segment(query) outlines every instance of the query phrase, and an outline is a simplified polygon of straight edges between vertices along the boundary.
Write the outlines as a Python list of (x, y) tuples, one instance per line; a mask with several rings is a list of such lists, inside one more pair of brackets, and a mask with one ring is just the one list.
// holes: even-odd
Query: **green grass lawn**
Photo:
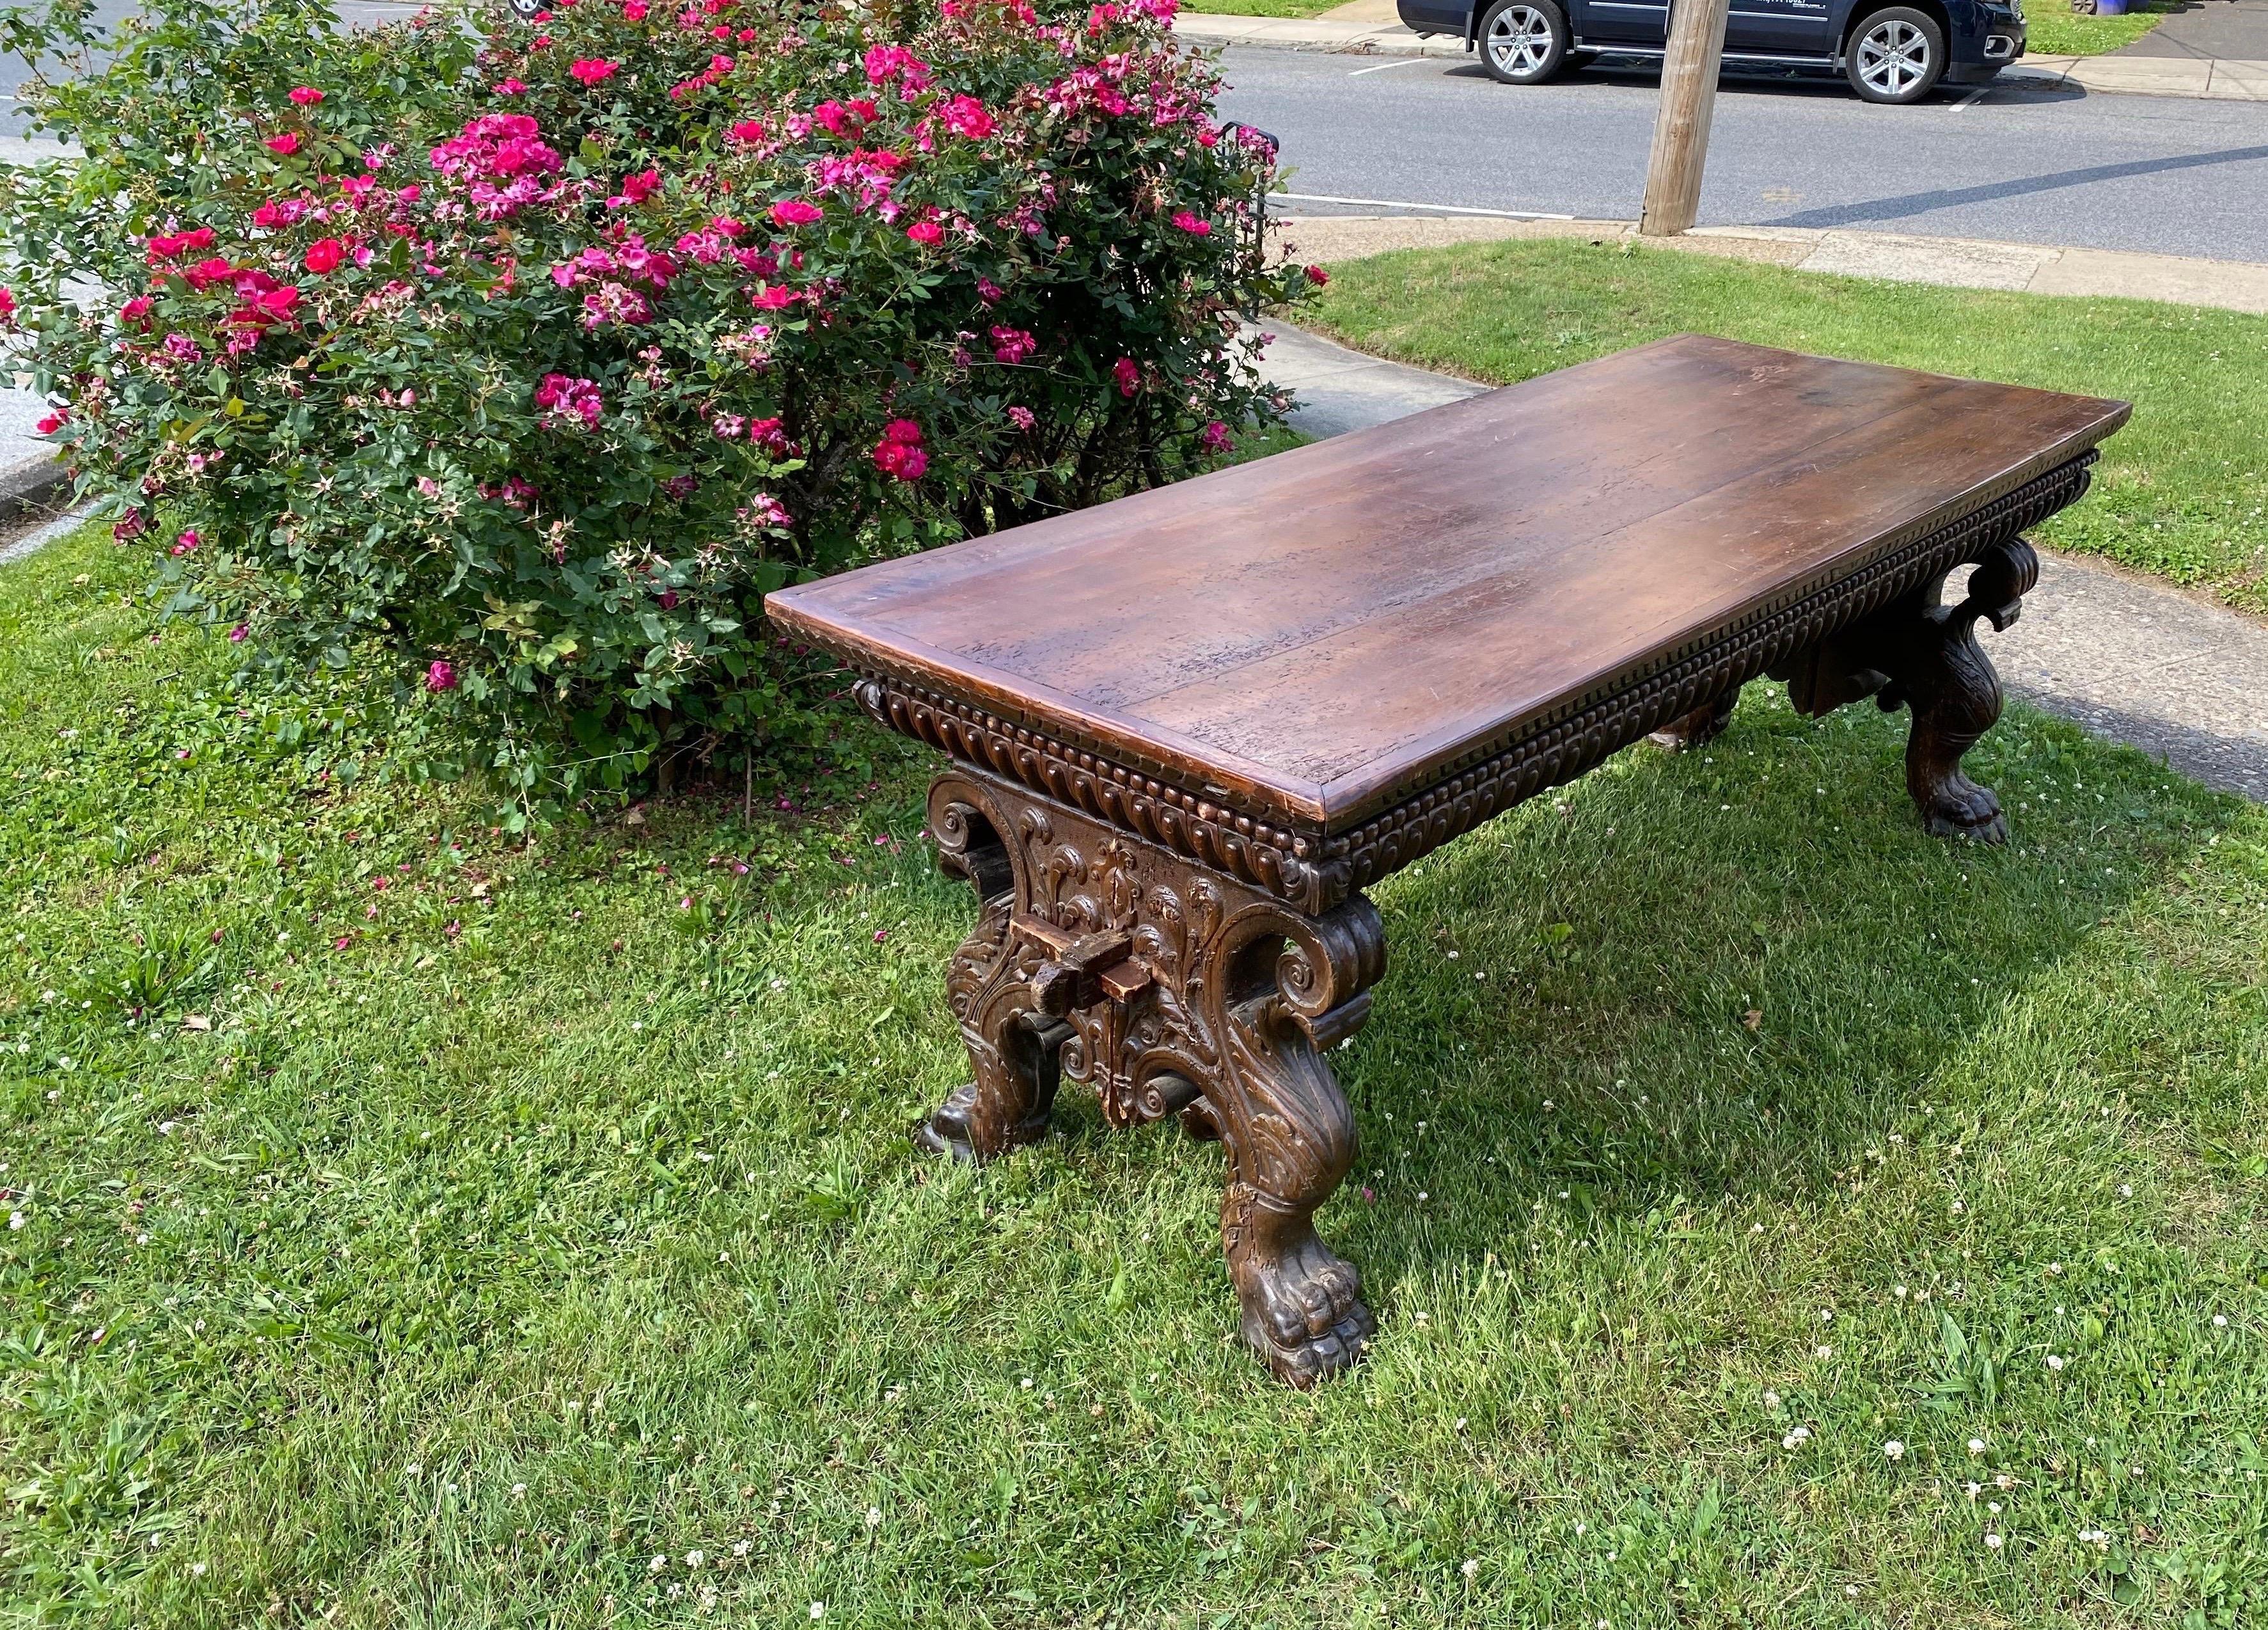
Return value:
[(1278, 17), (1300, 18), (1320, 16), (1343, 4), (1344, 0), (1206, 0), (1202, 4), (1186, 8), (1191, 14)]
[(2050, 3), (2027, 6), (2027, 56), (2091, 55), (2108, 54), (2132, 42), (2152, 30), (2179, 6), (2154, 0), (2146, 0), (2146, 4), (2119, 17), (2080, 15)]
[(2209, 590), (2238, 608), (2268, 614), (2268, 317), (2164, 304), (1969, 291), (1823, 276), (1680, 252), (1572, 241), (1515, 241), (1377, 256), (1339, 265), (1319, 307), (1318, 325), (1361, 349), (1481, 380), (1513, 381), (1684, 329), (1779, 346), (2133, 401), (2133, 420), (2106, 446), (2090, 498), (2038, 529), (2041, 540)]
[[(1367, 1364), (1313, 1396), (1278, 1388), (1240, 1348), (1216, 1235), (1219, 1153), (1160, 1131), (1116, 1136), (1073, 1101), (1057, 1138), (978, 1173), (917, 1158), (906, 1132), (961, 1076), (939, 974), (974, 906), (930, 867), (915, 762), (895, 755), (746, 826), (729, 795), (556, 830), (521, 850), (481, 825), (480, 800), (401, 778), (347, 700), (274, 717), (229, 693), (225, 645), (152, 617), (140, 561), (92, 532), (0, 572), (0, 1546), (9, 1623), (122, 1626), (2240, 1626), (2268, 1616), (2268, 815), (2020, 709), (1970, 758), (2011, 808), (2015, 844), (1992, 851), (1926, 839), (1901, 790), (1902, 721), (1857, 710), (1813, 726), (1758, 686), (1722, 741), (1680, 760), (1638, 751), (1447, 848), (1376, 891), (1395, 948), (1373, 1022), (1335, 1059), (1360, 1120), (1359, 1172), (1322, 1221), (1363, 1270), (1382, 1331)], [(1573, 354), (1598, 297), (1556, 321)], [(1403, 298), (1450, 299), (1459, 261)], [(1343, 320), (1386, 282), (1341, 281)]]

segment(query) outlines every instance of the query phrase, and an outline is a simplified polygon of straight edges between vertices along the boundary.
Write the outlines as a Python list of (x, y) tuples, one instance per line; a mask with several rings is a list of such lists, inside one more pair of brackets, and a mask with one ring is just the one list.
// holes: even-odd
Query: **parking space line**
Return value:
[(1525, 220), (1572, 220), (1571, 214), (1528, 210), (1509, 210), (1405, 201), (1321, 195), (1307, 195), (1285, 192), (1272, 194), (1270, 198), (1295, 202), (1367, 206), (1439, 214), (1462, 215)]
[(1422, 57), (1405, 57), (1351, 71), (1346, 77), (1358, 77), (1396, 68), (1421, 63), (1432, 59)]
[(1984, 96), (1993, 87), (1988, 86), (1982, 86), (1971, 92), (1955, 103), (1950, 111), (1962, 111)]

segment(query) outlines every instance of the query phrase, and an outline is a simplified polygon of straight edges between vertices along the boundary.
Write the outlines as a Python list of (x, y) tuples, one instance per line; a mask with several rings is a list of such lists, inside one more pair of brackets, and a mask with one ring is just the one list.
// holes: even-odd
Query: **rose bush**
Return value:
[[(156, 0), (111, 63), (32, 87), (33, 107), (87, 158), (12, 172), (0, 203), (12, 343), (55, 405), (54, 435), (114, 513), (119, 538), (152, 550), (176, 609), (229, 629), (254, 673), (364, 667), (411, 710), (441, 710), (472, 730), (523, 800), (633, 781), (682, 756), (777, 763), (812, 741), (796, 656), (768, 634), (758, 601), (782, 583), (1039, 517), (1187, 473), (1283, 407), (1233, 342), (1235, 312), (1297, 299), (1302, 274), (1264, 265), (1251, 216), (1273, 156), (1215, 126), (1211, 67), (1170, 43), (1171, 0), (1037, 12), (1023, 0), (946, 0), (931, 9), (776, 8), (732, 0), (579, 0), (526, 25), (480, 9), (374, 33), (338, 33), (323, 0)], [(88, 38), (85, 0), (60, 0), (5, 42), (52, 54)]]

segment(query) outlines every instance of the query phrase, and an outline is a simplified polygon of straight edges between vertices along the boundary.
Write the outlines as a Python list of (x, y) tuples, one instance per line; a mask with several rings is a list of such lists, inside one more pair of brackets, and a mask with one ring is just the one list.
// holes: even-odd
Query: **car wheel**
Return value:
[(1482, 63), (1490, 76), (1500, 83), (1520, 85), (1539, 84), (1557, 73), (1565, 59), (1571, 35), (1565, 14), (1552, 0), (1497, 0), (1484, 13), (1477, 31)]
[(500, 0), (504, 9), (523, 21), (530, 19), (540, 11), (548, 9), (543, 0)]
[(1845, 72), (1851, 85), (1862, 99), (1880, 104), (1908, 104), (1920, 100), (1935, 87), (1946, 67), (1947, 55), (1943, 33), (1937, 22), (1918, 11), (1896, 6), (1867, 16), (1852, 32), (1846, 49)]

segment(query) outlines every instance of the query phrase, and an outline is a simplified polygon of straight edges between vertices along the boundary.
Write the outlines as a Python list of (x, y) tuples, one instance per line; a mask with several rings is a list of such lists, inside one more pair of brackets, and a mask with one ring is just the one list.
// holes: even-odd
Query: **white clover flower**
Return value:
[(2003, 1536), (1996, 1532), (1988, 1532), (1984, 1538), (1984, 1542), (1987, 1548), (1996, 1550), (2001, 1548), (2004, 1543)]
[(1973, 1437), (1968, 1441), (1967, 1447), (1969, 1453), (1972, 1456), (1981, 1456), (1985, 1450), (1986, 1445), (1983, 1439)]
[(1901, 1441), (1893, 1439), (1884, 1442), (1882, 1449), (1885, 1457), (1893, 1463), (1903, 1459), (1905, 1452), (1905, 1446)]

